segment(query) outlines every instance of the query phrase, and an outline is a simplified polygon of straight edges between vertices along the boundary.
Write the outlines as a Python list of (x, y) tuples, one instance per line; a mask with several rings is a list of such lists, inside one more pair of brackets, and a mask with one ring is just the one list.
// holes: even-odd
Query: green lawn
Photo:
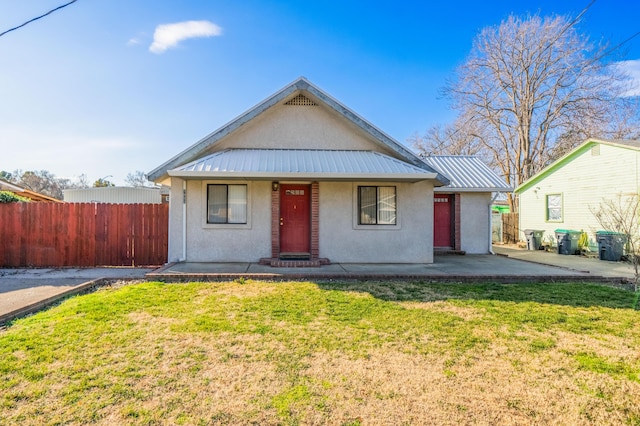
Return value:
[(337, 425), (406, 424), (640, 424), (640, 312), (636, 310), (638, 294), (604, 286), (580, 283), (540, 284), (429, 284), (414, 282), (315, 283), (305, 282), (269, 283), (240, 280), (236, 282), (175, 284), (147, 283), (100, 290), (92, 294), (71, 298), (54, 308), (15, 322), (0, 334), (0, 424), (333, 424)]

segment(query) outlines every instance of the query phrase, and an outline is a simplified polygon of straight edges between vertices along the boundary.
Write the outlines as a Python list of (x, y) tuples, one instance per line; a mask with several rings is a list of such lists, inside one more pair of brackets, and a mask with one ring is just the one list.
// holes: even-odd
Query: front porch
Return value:
[(493, 255), (467, 255), (463, 256), (437, 256), (432, 263), (334, 263), (306, 268), (292, 267), (273, 268), (269, 265), (248, 262), (204, 263), (186, 262), (169, 264), (148, 274), (146, 278), (170, 282), (212, 281), (254, 279), (259, 280), (411, 280), (426, 282), (501, 282), (520, 283), (530, 281), (609, 281), (613, 279), (621, 279), (619, 275), (597, 272), (579, 271), (562, 267), (542, 264)]

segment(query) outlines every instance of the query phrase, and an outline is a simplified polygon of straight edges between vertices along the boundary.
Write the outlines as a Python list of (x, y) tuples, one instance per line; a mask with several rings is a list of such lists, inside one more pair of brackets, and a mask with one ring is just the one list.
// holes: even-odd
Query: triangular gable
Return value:
[[(211, 149), (220, 141), (266, 111), (288, 98), (288, 102), (306, 102), (321, 103), (361, 130), (382, 147), (396, 154), (400, 158), (408, 163), (432, 173), (436, 173), (436, 185), (440, 184), (445, 185), (450, 182), (446, 177), (434, 170), (426, 164), (416, 155), (389, 136), (323, 91), (316, 87), (303, 77), (301, 77), (238, 117), (207, 136), (160, 166), (147, 174), (148, 179), (156, 182), (168, 177), (168, 171), (197, 160), (202, 157), (211, 153)], [(299, 96), (293, 96), (296, 92)]]
[(631, 140), (627, 141), (620, 140), (616, 141), (611, 141), (596, 139), (588, 139), (582, 144), (558, 159), (530, 178), (515, 189), (514, 193), (520, 193), (524, 191), (569, 163), (589, 149), (598, 144), (611, 146), (638, 151), (640, 148), (640, 141)]

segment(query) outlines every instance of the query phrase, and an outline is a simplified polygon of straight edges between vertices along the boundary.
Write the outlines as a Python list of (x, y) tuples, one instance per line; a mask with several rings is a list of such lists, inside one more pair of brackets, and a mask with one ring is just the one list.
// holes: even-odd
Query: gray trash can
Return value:
[(524, 232), (527, 242), (527, 250), (540, 250), (542, 246), (542, 241), (544, 230), (525, 229)]
[(561, 229), (556, 229), (555, 233), (557, 245), (557, 250), (558, 254), (569, 255), (573, 255), (579, 253), (578, 243), (581, 233), (580, 231)]
[(621, 233), (606, 231), (599, 231), (595, 233), (599, 248), (599, 256), (600, 260), (613, 261), (620, 261), (624, 253), (624, 247), (627, 241), (627, 236)]

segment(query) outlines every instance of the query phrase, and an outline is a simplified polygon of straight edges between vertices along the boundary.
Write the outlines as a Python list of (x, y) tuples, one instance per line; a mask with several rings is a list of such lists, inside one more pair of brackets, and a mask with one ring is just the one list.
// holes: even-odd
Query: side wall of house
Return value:
[(491, 193), (463, 193), (456, 196), (461, 196), (460, 219), (461, 249), (469, 254), (487, 254), (489, 251), (490, 238), (489, 205), (491, 201)]
[[(526, 241), (523, 231), (527, 229), (545, 230), (544, 240), (555, 239), (555, 229), (563, 229), (582, 230), (590, 234), (591, 244), (595, 246), (595, 232), (601, 229), (591, 210), (597, 209), (605, 199), (615, 199), (619, 195), (637, 194), (640, 182), (640, 153), (634, 150), (602, 144), (598, 144), (599, 149), (588, 149), (554, 172), (534, 184), (519, 195), (520, 207), (520, 220), (521, 240)], [(556, 222), (547, 220), (546, 200), (548, 195), (562, 194), (562, 220)]]

